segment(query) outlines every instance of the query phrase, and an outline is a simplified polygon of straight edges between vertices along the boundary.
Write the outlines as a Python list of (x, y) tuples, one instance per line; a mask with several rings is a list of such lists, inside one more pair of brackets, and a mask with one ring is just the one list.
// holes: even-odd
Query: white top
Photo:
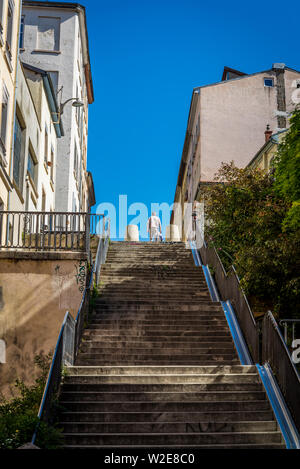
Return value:
[(157, 231), (161, 232), (161, 222), (159, 217), (157, 216), (152, 216), (148, 219), (147, 226), (147, 230), (149, 233), (150, 225), (152, 230), (159, 230)]

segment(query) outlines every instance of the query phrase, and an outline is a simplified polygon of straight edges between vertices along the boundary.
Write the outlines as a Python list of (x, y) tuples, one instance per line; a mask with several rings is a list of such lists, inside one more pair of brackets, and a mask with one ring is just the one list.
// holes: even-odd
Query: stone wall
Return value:
[(18, 253), (0, 252), (0, 338), (6, 343), (6, 363), (0, 365), (0, 392), (9, 397), (11, 393), (11, 388), (16, 378), (23, 378), (28, 385), (33, 382), (36, 375), (33, 366), (34, 356), (42, 352), (47, 353), (54, 349), (62, 322), (67, 310), (75, 317), (77, 313), (85, 286), (87, 270), (87, 260), (85, 254), (75, 253), (60, 254), (56, 253)]

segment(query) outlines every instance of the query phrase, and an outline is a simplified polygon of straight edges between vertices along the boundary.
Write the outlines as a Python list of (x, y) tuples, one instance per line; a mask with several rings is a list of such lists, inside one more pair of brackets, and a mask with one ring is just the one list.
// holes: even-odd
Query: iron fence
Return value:
[(22, 250), (45, 251), (82, 251), (89, 252), (90, 235), (95, 234), (100, 235), (104, 233), (106, 220), (103, 214), (93, 214), (82, 212), (32, 212), (2, 211), (0, 214), (0, 248), (6, 250)]
[(300, 396), (300, 376), (292, 360), (288, 349), (279, 327), (271, 312), (268, 312), (264, 317), (262, 323), (262, 363), (268, 362), (270, 365), (291, 413), (298, 431), (300, 431), (300, 406), (299, 402)]
[(200, 253), (203, 263), (207, 265), (212, 266), (218, 290), (223, 301), (230, 300), (234, 308), (237, 318), (253, 360), (259, 363), (259, 328), (256, 322), (249, 304), (241, 285), (237, 273), (232, 265), (227, 273), (222, 262), (215, 248), (216, 247), (208, 247), (205, 241), (200, 249)]

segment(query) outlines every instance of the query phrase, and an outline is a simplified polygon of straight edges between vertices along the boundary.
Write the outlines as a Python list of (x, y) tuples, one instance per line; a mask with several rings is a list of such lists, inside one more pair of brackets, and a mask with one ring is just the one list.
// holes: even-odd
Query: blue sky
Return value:
[(185, 134), (191, 96), (194, 87), (220, 81), (224, 65), (249, 73), (267, 69), (275, 62), (283, 62), (291, 68), (300, 69), (299, 46), (299, 6), (295, 0), (284, 4), (278, 1), (264, 2), (254, 0), (250, 2), (206, 2), (190, 0), (82, 0), (82, 4), (86, 6), (95, 97), (95, 102), (90, 108), (89, 131), (88, 168), (93, 173), (97, 202), (109, 202), (118, 206), (118, 194), (127, 194), (129, 203), (142, 202), (150, 207), (151, 202), (173, 202), (178, 171)]

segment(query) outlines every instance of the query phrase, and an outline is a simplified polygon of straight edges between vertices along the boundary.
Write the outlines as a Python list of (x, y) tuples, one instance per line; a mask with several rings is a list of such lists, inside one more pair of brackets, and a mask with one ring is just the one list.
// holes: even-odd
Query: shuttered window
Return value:
[(18, 118), (16, 117), (15, 125), (14, 140), (14, 152), (13, 173), (13, 177), (15, 181), (19, 188), (21, 187), (23, 173), (22, 175), (22, 168), (23, 164), (22, 157), (22, 135), (23, 131), (22, 127)]

